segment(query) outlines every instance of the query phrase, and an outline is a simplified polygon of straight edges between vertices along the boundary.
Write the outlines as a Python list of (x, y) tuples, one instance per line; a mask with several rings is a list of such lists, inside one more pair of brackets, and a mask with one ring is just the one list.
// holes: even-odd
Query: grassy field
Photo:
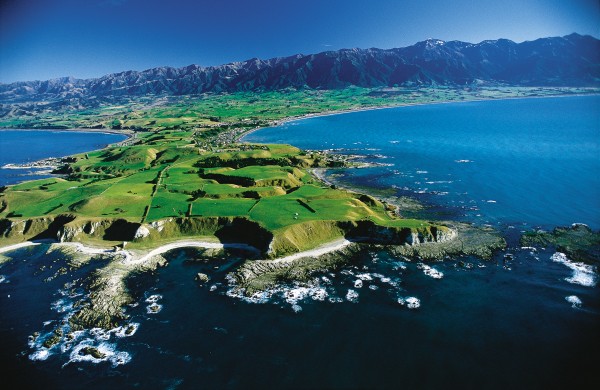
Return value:
[(0, 128), (87, 128), (126, 129), (155, 132), (146, 140), (159, 144), (184, 142), (194, 132), (213, 135), (224, 129), (237, 128), (254, 128), (282, 119), (312, 114), (364, 108), (449, 101), (559, 95), (599, 92), (595, 89), (558, 87), (467, 87), (460, 89), (447, 87), (387, 88), (374, 89), (354, 87), (338, 90), (295, 90), (260, 92), (243, 92), (228, 94), (209, 94), (173, 97), (141, 97), (125, 101), (117, 105), (105, 104), (95, 108), (29, 113), (22, 109), (17, 111), (25, 113), (0, 118)]
[(149, 223), (168, 218), (219, 217), (244, 217), (270, 231), (282, 231), (292, 226), (317, 221), (371, 221), (380, 226), (420, 228), (430, 226), (428, 222), (398, 218), (391, 213), (384, 204), (366, 196), (325, 186), (308, 173), (310, 168), (341, 165), (327, 154), (315, 152), (306, 153), (291, 145), (258, 145), (237, 143), (236, 138), (240, 133), (281, 119), (311, 114), (370, 107), (507, 97), (536, 96), (591, 92), (583, 89), (547, 88), (497, 88), (482, 89), (421, 88), (417, 89), (388, 88), (375, 90), (356, 88), (333, 91), (303, 90), (296, 91), (187, 96), (173, 98), (143, 99), (127, 104), (77, 111), (55, 112), (44, 116), (3, 118), (0, 127), (105, 127), (136, 130), (127, 144), (76, 155), (61, 169), (66, 178), (53, 178), (28, 182), (0, 189), (0, 219), (15, 221), (47, 216), (52, 217), (68, 214), (74, 217), (120, 219), (136, 223)]
[[(303, 153), (297, 148), (285, 145), (233, 145), (225, 151), (200, 153), (194, 148), (179, 153), (176, 146), (151, 146), (145, 144), (128, 147), (119, 147), (73, 156), (78, 160), (70, 165), (72, 172), (68, 180), (56, 178), (28, 182), (6, 188), (0, 197), (5, 206), (0, 218), (28, 218), (59, 215), (67, 213), (84, 217), (122, 218), (134, 222), (151, 222), (171, 217), (227, 217), (244, 216), (269, 230), (275, 230), (299, 223), (318, 220), (341, 221), (371, 220), (379, 224), (388, 225), (398, 222), (386, 210), (384, 205), (370, 198), (363, 198), (358, 194), (330, 188), (315, 181), (305, 168), (291, 165), (291, 160), (314, 163), (319, 160), (314, 156), (299, 156)], [(201, 166), (215, 163), (242, 166), (237, 168), (219, 166), (207, 168)], [(272, 165), (273, 161), (279, 161), (283, 165)]]

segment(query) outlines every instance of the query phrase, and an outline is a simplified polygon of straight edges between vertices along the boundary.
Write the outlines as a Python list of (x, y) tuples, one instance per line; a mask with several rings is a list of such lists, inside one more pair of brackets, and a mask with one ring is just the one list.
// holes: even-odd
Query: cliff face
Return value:
[(296, 224), (274, 232), (269, 231), (257, 223), (240, 217), (219, 217), (171, 218), (146, 224), (130, 222), (123, 219), (90, 219), (76, 218), (71, 215), (61, 215), (54, 218), (42, 218), (19, 221), (6, 219), (0, 220), (0, 237), (19, 238), (26, 240), (49, 238), (60, 242), (83, 241), (90, 238), (112, 241), (129, 241), (140, 242), (198, 236), (214, 236), (224, 243), (243, 243), (259, 249), (264, 255), (273, 258), (310, 249), (320, 244), (343, 237), (358, 242), (404, 245), (416, 245), (429, 242), (440, 242), (454, 239), (457, 233), (445, 226), (429, 226), (418, 229), (380, 226), (368, 221), (349, 222), (327, 221), (314, 221)]

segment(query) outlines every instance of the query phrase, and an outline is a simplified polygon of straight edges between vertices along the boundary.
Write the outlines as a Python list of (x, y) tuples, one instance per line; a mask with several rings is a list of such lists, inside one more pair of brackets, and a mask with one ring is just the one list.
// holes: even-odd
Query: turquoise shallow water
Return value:
[[(138, 274), (127, 282), (135, 302), (125, 309), (137, 331), (131, 336), (84, 331), (70, 344), (63, 343), (49, 351), (26, 340), (36, 330), (45, 338), (72, 312), (71, 304), (84, 296), (77, 285), (101, 263), (45, 281), (65, 260), (57, 254), (45, 254), (45, 246), (22, 249), (11, 254), (12, 260), (0, 266), (0, 361), (6, 380), (14, 378), (24, 386), (69, 389), (143, 388), (160, 389), (230, 388), (354, 388), (359, 389), (406, 388), (529, 389), (598, 387), (597, 366), (591, 357), (600, 347), (600, 298), (597, 273), (553, 260), (554, 250), (520, 248), (516, 240), (521, 230), (583, 222), (598, 227), (598, 130), (597, 97), (471, 103), (413, 107), (316, 118), (256, 132), (247, 138), (269, 142), (288, 142), (306, 148), (338, 148), (368, 155), (367, 160), (391, 165), (329, 173), (350, 186), (394, 187), (398, 194), (418, 197), (429, 205), (428, 214), (493, 224), (508, 238), (509, 248), (488, 261), (465, 257), (428, 265), (444, 275), (440, 280), (427, 275), (425, 265), (396, 258), (378, 248), (366, 248), (351, 258), (348, 265), (329, 273), (317, 274), (310, 285), (283, 285), (253, 302), (232, 296), (227, 274), (249, 254), (234, 250), (216, 258), (190, 248), (167, 253), (168, 265), (152, 274)], [(87, 361), (76, 353), (85, 345), (94, 345), (111, 355), (103, 361)], [(208, 274), (210, 282), (200, 287), (193, 278), (199, 271)], [(150, 305), (160, 305), (157, 313), (148, 312)], [(56, 260), (51, 269), (39, 267)]]

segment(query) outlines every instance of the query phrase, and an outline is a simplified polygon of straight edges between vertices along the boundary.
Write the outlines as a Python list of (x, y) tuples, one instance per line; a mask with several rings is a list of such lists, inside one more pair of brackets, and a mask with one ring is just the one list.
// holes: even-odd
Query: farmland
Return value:
[[(229, 241), (244, 240), (275, 256), (307, 249), (342, 236), (399, 243), (437, 239), (437, 235), (447, 232), (448, 228), (437, 223), (401, 218), (394, 207), (369, 196), (330, 187), (316, 179), (310, 172), (315, 168), (349, 167), (353, 163), (346, 157), (325, 152), (303, 151), (291, 145), (257, 145), (237, 142), (240, 135), (257, 127), (270, 125), (290, 117), (375, 107), (443, 101), (458, 101), (587, 92), (579, 89), (494, 87), (474, 89), (430, 88), (401, 89), (389, 88), (376, 90), (354, 88), (332, 91), (298, 90), (257, 93), (253, 92), (131, 100), (123, 103), (78, 110), (53, 111), (43, 114), (4, 117), (0, 127), (93, 128), (128, 132), (132, 136), (122, 144), (69, 157), (57, 171), (61, 176), (0, 188), (0, 240), (10, 242), (41, 238), (75, 241), (100, 240), (114, 246), (115, 242), (132, 241), (134, 246), (147, 247), (157, 240), (172, 240), (181, 237), (210, 236)], [(253, 237), (263, 237), (257, 243)]]

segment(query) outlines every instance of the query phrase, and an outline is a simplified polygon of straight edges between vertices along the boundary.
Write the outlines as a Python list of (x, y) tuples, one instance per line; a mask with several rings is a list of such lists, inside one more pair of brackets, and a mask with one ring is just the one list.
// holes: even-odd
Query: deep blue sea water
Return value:
[[(225, 388), (399, 388), (531, 389), (599, 387), (594, 354), (600, 349), (600, 298), (597, 285), (597, 272), (552, 260), (554, 250), (520, 248), (515, 239), (521, 230), (583, 222), (598, 228), (598, 144), (599, 140), (598, 97), (569, 97), (408, 107), (302, 120), (254, 133), (247, 140), (291, 143), (308, 149), (339, 148), (372, 155), (369, 160), (393, 165), (329, 173), (339, 182), (351, 186), (394, 187), (399, 195), (411, 195), (429, 204), (428, 214), (492, 224), (509, 237), (509, 248), (488, 261), (465, 257), (428, 265), (444, 274), (441, 279), (430, 278), (418, 261), (408, 262), (377, 248), (365, 248), (340, 269), (317, 275), (310, 286), (284, 285), (252, 303), (232, 296), (225, 276), (248, 255), (236, 250), (216, 259), (197, 249), (171, 250), (168, 265), (154, 273), (137, 275), (127, 282), (136, 302), (125, 310), (137, 330), (130, 338), (84, 331), (72, 344), (56, 347), (40, 360), (41, 347), (27, 344), (27, 337), (37, 330), (45, 338), (71, 311), (70, 305), (81, 292), (64, 284), (81, 277), (103, 263), (44, 282), (55, 271), (39, 267), (55, 260), (54, 269), (63, 261), (58, 254), (45, 254), (46, 246), (21, 249), (10, 254), (13, 259), (0, 267), (4, 280), (0, 285), (0, 363), (5, 378), (15, 378), (23, 387), (107, 389), (134, 388), (166, 389)], [(76, 352), (83, 345), (95, 345), (113, 355), (102, 362), (81, 361)], [(200, 287), (193, 277), (202, 271), (212, 280)], [(162, 310), (150, 314), (147, 307), (159, 304)]]
[(124, 135), (105, 133), (44, 130), (0, 130), (0, 185), (13, 184), (24, 181), (48, 177), (47, 169), (7, 169), (1, 168), (7, 164), (22, 164), (52, 157), (61, 157), (93, 150), (99, 149), (109, 144), (118, 142), (126, 138)]
[(600, 229), (600, 96), (505, 100), (428, 105), (369, 111), (333, 116), (326, 116), (297, 121), (252, 133), (244, 140), (255, 142), (288, 143), (307, 149), (329, 149), (378, 157), (366, 160), (390, 165), (378, 168), (346, 170), (338, 180), (350, 184), (399, 189), (398, 194), (415, 196), (429, 203), (454, 208), (470, 220), (495, 224), (513, 224), (549, 227), (580, 222)]

